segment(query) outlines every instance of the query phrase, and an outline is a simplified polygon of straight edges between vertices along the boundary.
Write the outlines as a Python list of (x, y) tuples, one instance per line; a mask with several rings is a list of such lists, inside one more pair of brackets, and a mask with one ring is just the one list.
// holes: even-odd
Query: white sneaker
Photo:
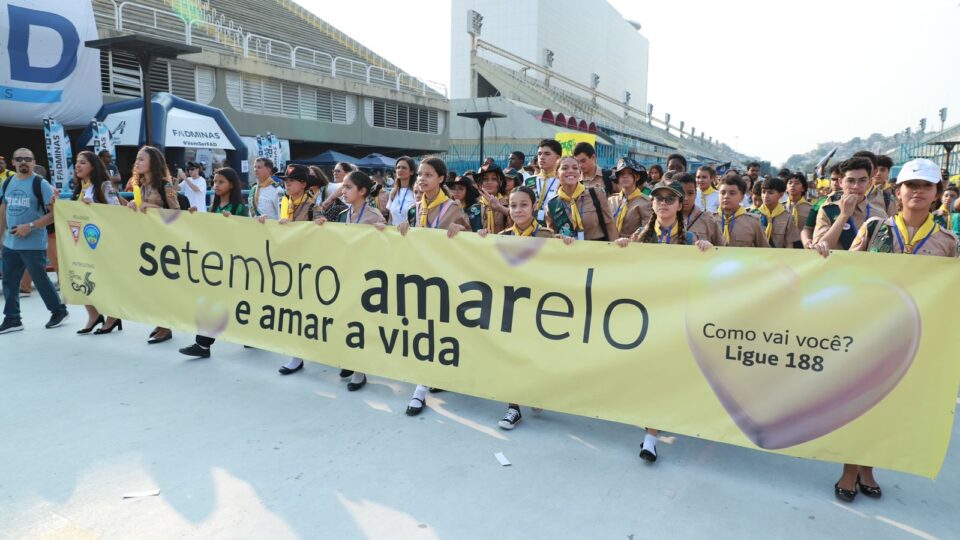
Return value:
[(503, 418), (498, 423), (499, 427), (506, 430), (512, 430), (519, 423), (522, 418), (520, 411), (517, 409), (510, 407)]

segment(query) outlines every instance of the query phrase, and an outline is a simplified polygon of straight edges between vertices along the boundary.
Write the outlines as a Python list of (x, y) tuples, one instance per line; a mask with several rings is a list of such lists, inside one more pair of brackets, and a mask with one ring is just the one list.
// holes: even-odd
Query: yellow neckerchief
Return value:
[(84, 192), (91, 186), (92, 182), (90, 179), (81, 179), (81, 188), (82, 192)]
[(449, 199), (445, 192), (440, 188), (436, 197), (432, 202), (428, 203), (425, 194), (421, 196), (420, 206), (421, 204), (420, 227), (428, 227), (428, 217), (429, 211), (442, 205), (448, 201)]
[(137, 181), (133, 181), (132, 186), (133, 192), (135, 205), (139, 208), (141, 208), (143, 203), (143, 196), (141, 187)]
[[(486, 227), (489, 231), (494, 232), (495, 224), (495, 214), (492, 206), (481, 196), (480, 201), (481, 205), (485, 213), (486, 219)], [(498, 195), (492, 195), (491, 197), (499, 199)]]
[(731, 238), (733, 223), (736, 218), (746, 214), (746, 210), (740, 205), (732, 217), (728, 219), (725, 212), (721, 209), (720, 211), (721, 223), (721, 227), (727, 244), (729, 244)]
[(623, 225), (630, 201), (642, 197), (643, 195), (640, 189), (635, 187), (634, 191), (627, 196), (625, 198), (621, 192), (620, 197), (620, 204), (617, 213), (617, 220), (616, 225), (618, 231), (622, 231)]
[[(578, 206), (577, 207), (576, 201), (585, 192), (585, 187), (580, 183), (578, 183), (574, 192), (572, 195), (568, 195), (562, 187), (557, 191), (557, 196), (563, 201), (567, 202), (570, 206), (571, 222), (575, 231), (583, 231), (584, 229)], [(597, 209), (598, 213), (601, 209)]]
[(947, 208), (946, 204), (942, 204), (939, 210), (946, 220), (947, 226), (945, 227), (949, 230), (953, 230), (952, 219), (952, 213)]
[(706, 210), (707, 206), (706, 201), (706, 197), (716, 192), (716, 190), (712, 185), (706, 190), (701, 192), (701, 202), (704, 210)]
[[(559, 180), (553, 176), (547, 177), (541, 177), (537, 176), (537, 182), (538, 186), (541, 181), (543, 182), (543, 187), (538, 197), (536, 208), (538, 210), (543, 209), (543, 204), (549, 191), (550, 183), (550, 179), (555, 179), (559, 184)], [(562, 190), (558, 186), (558, 191)]]
[(654, 224), (654, 231), (657, 236), (657, 244), (667, 243), (667, 244), (671, 243), (671, 239), (678, 233), (678, 222), (675, 221), (668, 231), (669, 234), (666, 237), (666, 242), (663, 242), (664, 236), (661, 229), (660, 225), (659, 220), (656, 220)]
[(805, 198), (801, 197), (796, 203), (794, 203), (788, 199), (787, 204), (787, 208), (789, 208), (792, 217), (797, 227), (800, 227), (798, 209), (799, 205), (804, 204), (804, 203), (809, 204), (809, 203)]
[(539, 224), (536, 220), (532, 220), (528, 227), (521, 231), (515, 223), (512, 227), (513, 235), (520, 237), (530, 237), (534, 235), (538, 229)]
[(306, 199), (307, 195), (306, 190), (297, 201), (291, 201), (289, 196), (284, 197), (281, 202), (281, 215), (292, 222), (296, 212)]
[(777, 217), (785, 212), (783, 205), (778, 202), (778, 203), (772, 211), (768, 209), (767, 205), (764, 204), (759, 207), (760, 214), (766, 217), (767, 225), (766, 223), (765, 234), (768, 241), (771, 239), (773, 231), (773, 220)]
[(932, 213), (928, 214), (927, 218), (923, 225), (917, 229), (914, 235), (911, 236), (907, 225), (903, 219), (902, 213), (898, 213), (895, 218), (895, 224), (900, 234), (899, 237), (903, 243), (903, 252), (907, 254), (912, 254), (915, 248), (914, 244), (925, 239), (934, 233), (937, 226), (934, 220)]

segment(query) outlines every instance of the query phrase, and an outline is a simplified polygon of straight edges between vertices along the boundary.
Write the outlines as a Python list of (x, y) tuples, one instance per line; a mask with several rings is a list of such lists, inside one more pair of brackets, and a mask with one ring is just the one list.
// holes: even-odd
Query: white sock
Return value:
[(297, 357), (292, 357), (289, 362), (282, 367), (289, 369), (297, 369), (303, 364), (303, 360)]
[[(425, 399), (428, 387), (422, 385), (418, 385), (415, 390), (413, 396), (408, 406), (412, 407), (417, 408), (421, 407), (425, 405)], [(416, 399), (422, 400), (417, 402)]]
[(354, 372), (349, 382), (352, 383), (357, 384), (363, 382), (365, 379), (365, 374), (363, 373), (358, 372)]
[(642, 445), (642, 448), (649, 451), (655, 455), (656, 455), (656, 445), (657, 437), (651, 434), (647, 433), (644, 438), (644, 441)]

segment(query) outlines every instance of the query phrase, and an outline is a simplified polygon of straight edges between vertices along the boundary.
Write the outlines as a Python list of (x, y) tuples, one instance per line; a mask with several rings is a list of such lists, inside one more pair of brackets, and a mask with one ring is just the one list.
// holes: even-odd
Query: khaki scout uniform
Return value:
[[(904, 252), (893, 230), (897, 228), (893, 217), (884, 219), (872, 217), (861, 226), (857, 235), (849, 251), (866, 251), (884, 253), (904, 254)], [(950, 231), (936, 224), (934, 231), (920, 246), (921, 239), (915, 239), (914, 252), (911, 254), (931, 256), (942, 256), (956, 258), (958, 254), (958, 238)], [(916, 229), (911, 227), (908, 231), (912, 234), (916, 234)]]
[(719, 223), (713, 215), (698, 208), (694, 207), (684, 221), (686, 230), (693, 233), (698, 240), (705, 240), (716, 246), (722, 246), (724, 243), (724, 238)]
[[(600, 214), (602, 213), (604, 223), (609, 227), (616, 229), (608, 204), (603, 204), (606, 199), (602, 191), (594, 191), (600, 204), (599, 212), (593, 200), (589, 189), (585, 189), (583, 193), (574, 201), (577, 206), (583, 227), (582, 231), (574, 230), (569, 205), (558, 196), (548, 202), (547, 225), (555, 231), (557, 235), (571, 237), (584, 240), (603, 240), (607, 232), (600, 226)], [(608, 238), (610, 242), (616, 238)]]
[(724, 234), (724, 219), (722, 210), (717, 213), (715, 218), (719, 225), (721, 237), (724, 239), (724, 245), (728, 247), (770, 247), (759, 219), (755, 214), (747, 213), (733, 219), (730, 234), (730, 241), (727, 243)]
[[(871, 217), (886, 218), (887, 214), (884, 208), (866, 200), (859, 203), (850, 219), (843, 229), (838, 244), (830, 246), (831, 249), (849, 249), (856, 236), (857, 232), (866, 220)], [(819, 243), (840, 214), (840, 201), (828, 201), (819, 208), (816, 220), (816, 224), (812, 238), (813, 243)]]
[(626, 207), (622, 208), (625, 197), (621, 192), (608, 198), (610, 209), (612, 215), (613, 223), (616, 225), (620, 213), (624, 212), (623, 222), (622, 226), (618, 231), (620, 237), (628, 237), (636, 231), (649, 224), (653, 214), (652, 204), (649, 198), (642, 194), (634, 199), (627, 202)]

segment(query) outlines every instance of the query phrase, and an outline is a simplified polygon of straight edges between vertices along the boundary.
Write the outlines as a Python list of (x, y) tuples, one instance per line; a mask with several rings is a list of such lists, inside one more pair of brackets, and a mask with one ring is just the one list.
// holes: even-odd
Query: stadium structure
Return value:
[[(565, 132), (595, 135), (600, 165), (611, 167), (618, 157), (628, 155), (646, 164), (664, 162), (669, 153), (682, 152), (692, 163), (723, 163), (742, 164), (747, 158), (686, 121), (673, 122), (669, 113), (657, 118), (647, 100), (649, 44), (637, 22), (627, 20), (605, 0), (578, 1), (574, 0), (517, 0), (509, 3), (496, 0), (453, 0), (451, 16), (451, 62), (450, 149), (446, 157), (450, 166), (462, 169), (475, 167), (479, 157), (477, 121), (455, 115), (461, 112), (489, 111), (507, 115), (490, 121), (485, 128), (485, 154), (503, 163), (512, 149), (535, 155), (537, 141)], [(571, 39), (569, 33), (552, 31), (567, 26), (573, 13), (580, 13), (576, 30), (581, 39)]]
[[(254, 136), (271, 133), (280, 138), (286, 157), (305, 158), (332, 149), (357, 157), (376, 152), (388, 155), (439, 153), (448, 149), (448, 102), (444, 85), (415, 78), (291, 0), (91, 0), (98, 35), (101, 39), (133, 34), (152, 37), (198, 47), (202, 51), (173, 60), (158, 59), (149, 75), (150, 89), (220, 109), (243, 138), (251, 155), (256, 155)], [(136, 58), (130, 53), (103, 50), (100, 54), (100, 86), (104, 105), (141, 97), (142, 72)], [(120, 153), (120, 169), (129, 171), (131, 149)], [(42, 141), (34, 129), (29, 139)], [(213, 149), (214, 161), (224, 154)], [(75, 147), (83, 145), (72, 132)], [(195, 154), (186, 148), (186, 160)], [(15, 144), (5, 137), (4, 146)], [(85, 127), (75, 124), (67, 128)]]

